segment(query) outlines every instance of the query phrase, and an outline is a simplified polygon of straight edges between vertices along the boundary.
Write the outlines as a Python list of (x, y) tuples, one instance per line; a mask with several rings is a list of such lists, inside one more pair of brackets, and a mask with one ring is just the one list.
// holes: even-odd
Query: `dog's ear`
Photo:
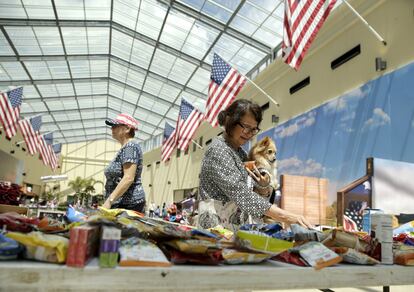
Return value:
[(262, 139), (261, 144), (266, 147), (268, 147), (270, 145), (271, 141), (269, 137), (267, 135), (266, 137)]
[(264, 151), (270, 144), (270, 138), (266, 136), (266, 137), (262, 139), (262, 140), (258, 142), (256, 150), (257, 153)]

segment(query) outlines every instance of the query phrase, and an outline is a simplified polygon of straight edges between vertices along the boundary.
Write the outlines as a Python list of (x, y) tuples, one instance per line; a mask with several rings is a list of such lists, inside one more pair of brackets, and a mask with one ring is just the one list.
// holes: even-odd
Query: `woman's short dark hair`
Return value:
[(135, 136), (135, 129), (131, 128), (130, 129), (128, 133), (127, 133), (129, 137), (130, 138), (134, 138)]
[(233, 130), (238, 124), (243, 116), (247, 113), (251, 113), (254, 117), (259, 127), (262, 120), (262, 109), (258, 104), (248, 100), (244, 99), (240, 99), (233, 102), (227, 109), (220, 112), (218, 116), (218, 121), (220, 126), (224, 126), (227, 134), (230, 134)]

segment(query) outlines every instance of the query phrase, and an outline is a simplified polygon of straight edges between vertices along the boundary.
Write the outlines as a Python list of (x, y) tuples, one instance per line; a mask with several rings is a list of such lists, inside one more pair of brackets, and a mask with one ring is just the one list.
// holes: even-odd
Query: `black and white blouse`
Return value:
[(262, 218), (264, 214), (271, 206), (268, 200), (262, 197), (258, 194), (254, 192), (252, 186), (249, 186), (248, 181), (249, 174), (245, 169), (243, 162), (247, 160), (247, 153), (241, 148), (235, 150), (228, 144), (222, 136), (214, 139), (206, 151), (201, 167), (199, 192), (202, 200), (212, 199), (220, 201), (224, 203), (233, 201), (237, 206), (241, 212), (252, 216), (252, 218)]

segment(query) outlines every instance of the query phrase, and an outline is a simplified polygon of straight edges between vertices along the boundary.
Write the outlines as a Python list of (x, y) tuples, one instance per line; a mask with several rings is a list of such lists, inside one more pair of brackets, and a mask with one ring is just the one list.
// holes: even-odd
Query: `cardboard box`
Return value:
[(102, 232), (100, 244), (99, 263), (100, 267), (107, 268), (116, 267), (118, 262), (118, 253), (120, 245), (121, 234), (121, 230), (113, 227), (108, 227), (104, 226), (102, 229)]
[(93, 226), (84, 225), (82, 226), (73, 227), (70, 231), (70, 237), (67, 258), (66, 265), (74, 267), (84, 267), (87, 263), (96, 253), (99, 237), (99, 227)]
[(376, 238), (381, 245), (381, 264), (393, 264), (393, 250), (392, 252), (393, 244), (393, 235), (392, 218), (392, 214), (385, 214), (377, 213), (371, 215), (371, 237)]

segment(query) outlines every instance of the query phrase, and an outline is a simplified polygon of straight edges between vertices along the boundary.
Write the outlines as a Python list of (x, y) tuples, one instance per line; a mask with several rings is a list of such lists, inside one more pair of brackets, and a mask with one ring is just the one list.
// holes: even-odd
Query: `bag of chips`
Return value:
[(120, 259), (119, 266), (159, 266), (164, 267), (171, 266), (171, 264), (160, 249), (154, 244), (148, 241), (136, 237), (132, 237), (121, 241), (121, 245), (119, 249)]
[(344, 247), (331, 247), (331, 251), (332, 250), (336, 253), (342, 256), (344, 262), (363, 265), (372, 265), (379, 264), (381, 263), (377, 260), (367, 255), (352, 248)]
[(223, 249), (222, 252), (222, 256), (224, 260), (224, 263), (229, 264), (250, 264), (259, 263), (264, 261), (273, 256), (268, 254), (262, 253), (257, 253), (253, 252), (241, 251), (233, 249)]
[(55, 263), (63, 263), (66, 261), (66, 257), (67, 253), (69, 240), (66, 238), (61, 236), (48, 234), (44, 234), (40, 232), (33, 232), (26, 234), (15, 232), (10, 232), (5, 235), (17, 241), (26, 247), (24, 254), (24, 258)]

